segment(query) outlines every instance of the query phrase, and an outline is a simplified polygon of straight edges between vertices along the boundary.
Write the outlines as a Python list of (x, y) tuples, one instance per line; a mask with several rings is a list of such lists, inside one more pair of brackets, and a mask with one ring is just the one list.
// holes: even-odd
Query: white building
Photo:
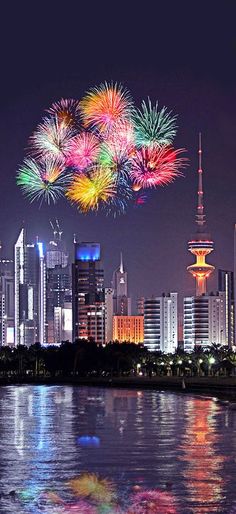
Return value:
[(105, 343), (108, 344), (111, 340), (112, 342), (113, 334), (113, 294), (114, 292), (112, 288), (105, 288)]
[(187, 351), (192, 351), (196, 345), (204, 348), (213, 344), (218, 344), (222, 345), (227, 344), (226, 331), (226, 311), (225, 292), (218, 292), (215, 294), (203, 294), (202, 296), (194, 297), (188, 297), (184, 298), (184, 349)]
[(165, 353), (173, 353), (177, 347), (178, 341), (178, 310), (177, 305), (178, 297), (178, 293), (170, 293), (167, 295), (164, 294), (160, 297), (154, 297), (144, 300), (144, 346), (146, 346), (149, 351), (161, 351)]

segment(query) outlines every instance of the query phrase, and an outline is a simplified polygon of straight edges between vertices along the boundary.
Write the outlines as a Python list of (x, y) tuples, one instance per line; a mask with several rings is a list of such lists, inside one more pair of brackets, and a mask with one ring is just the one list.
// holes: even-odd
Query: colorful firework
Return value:
[(76, 133), (75, 128), (61, 123), (57, 117), (53, 117), (49, 118), (45, 118), (33, 134), (30, 139), (31, 149), (32, 154), (38, 159), (46, 157), (55, 157), (66, 158), (70, 151), (72, 140)]
[(67, 159), (67, 165), (75, 168), (80, 171), (92, 165), (96, 160), (98, 156), (100, 148), (100, 144), (99, 140), (93, 133), (87, 132), (83, 132), (73, 138), (70, 145), (70, 150)]
[(65, 189), (69, 184), (71, 179), (70, 174), (66, 171), (64, 162), (56, 158), (47, 158), (41, 161), (37, 161), (28, 157), (23, 163), (17, 174), (17, 184), (21, 187), (24, 194), (29, 198), (31, 202), (37, 200), (46, 201), (49, 205), (51, 202), (55, 203), (60, 197), (64, 196)]
[(116, 500), (116, 494), (114, 486), (112, 482), (106, 479), (101, 479), (95, 474), (85, 474), (80, 477), (72, 480), (71, 479), (68, 485), (72, 490), (74, 494), (80, 497), (84, 497), (99, 502), (109, 504)]
[(154, 144), (163, 145), (170, 145), (175, 137), (177, 128), (176, 121), (177, 117), (166, 111), (168, 110), (164, 107), (160, 110), (158, 110), (158, 102), (153, 106), (150, 99), (148, 99), (147, 104), (144, 100), (140, 109), (133, 110), (132, 117), (134, 125), (136, 143), (138, 147), (149, 146)]
[(56, 117), (61, 125), (64, 125), (65, 127), (78, 125), (80, 113), (79, 106), (79, 101), (72, 99), (63, 99), (63, 98), (58, 101), (53, 103), (52, 105), (47, 111), (52, 117)]
[(167, 185), (177, 177), (181, 175), (181, 170), (186, 164), (186, 159), (179, 157), (184, 151), (183, 149), (176, 150), (172, 147), (158, 146), (153, 146), (149, 147), (144, 147), (136, 151), (135, 155), (132, 159), (132, 164), (130, 173), (135, 185), (141, 186), (143, 188), (155, 188), (159, 186)]
[(98, 512), (97, 508), (93, 505), (92, 505), (87, 502), (81, 500), (76, 503), (73, 503), (69, 505), (65, 505), (63, 509), (62, 514), (98, 514)]
[(165, 492), (161, 491), (154, 489), (156, 490), (148, 490), (135, 494), (132, 499), (132, 503), (127, 510), (127, 514), (177, 514), (174, 498), (173, 496)]
[(116, 83), (107, 84), (106, 82), (98, 87), (93, 88), (89, 90), (85, 97), (81, 100), (80, 105), (81, 113), (85, 127), (89, 126), (97, 129), (103, 133), (109, 132), (116, 122), (127, 119), (130, 115), (132, 106), (132, 101), (129, 92), (120, 85)]
[(70, 201), (76, 204), (80, 210), (80, 211), (85, 213), (90, 210), (97, 211), (100, 203), (103, 204), (107, 202), (116, 195), (116, 177), (109, 168), (102, 166), (96, 166), (88, 175), (80, 174), (74, 177), (72, 182), (66, 194)]

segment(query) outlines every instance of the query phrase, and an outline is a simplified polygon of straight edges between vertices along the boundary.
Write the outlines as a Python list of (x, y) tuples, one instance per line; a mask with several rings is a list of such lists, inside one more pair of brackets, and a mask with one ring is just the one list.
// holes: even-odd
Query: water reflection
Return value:
[(228, 410), (210, 399), (195, 398), (191, 396), (166, 392), (87, 388), (32, 386), (0, 388), (0, 495), (0, 513), (16, 513), (63, 512), (62, 504), (56, 506), (54, 511), (45, 506), (41, 499), (69, 502), (74, 501), (68, 484), (85, 473), (94, 474), (114, 482), (123, 510), (128, 510), (130, 495), (158, 488), (158, 493), (175, 497), (180, 514), (200, 514), (229, 511), (234, 498), (233, 476), (236, 470), (234, 451), (236, 447), (236, 412)]
[(220, 439), (220, 435), (217, 429), (217, 415), (221, 409), (213, 400), (194, 399), (188, 401), (185, 412), (186, 418), (185, 431), (183, 435), (183, 442), (180, 447), (183, 452), (183, 456), (179, 458), (186, 463), (187, 467), (181, 471), (184, 479), (184, 485), (186, 486), (192, 507), (193, 514), (201, 514), (217, 512), (222, 512), (222, 501), (224, 497), (224, 490), (226, 485), (222, 470), (222, 466), (225, 460), (225, 456), (218, 453), (217, 445)]

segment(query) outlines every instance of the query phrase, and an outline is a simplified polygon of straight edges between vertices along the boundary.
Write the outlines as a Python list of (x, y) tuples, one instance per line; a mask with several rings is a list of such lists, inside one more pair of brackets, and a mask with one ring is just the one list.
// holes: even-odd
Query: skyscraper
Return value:
[(53, 230), (53, 239), (48, 243), (46, 251), (46, 317), (47, 339), (48, 344), (58, 343), (65, 339), (72, 340), (72, 291), (70, 266), (68, 262), (69, 258), (64, 241), (62, 239), (62, 231), (57, 220), (56, 228), (51, 223)]
[(144, 304), (144, 346), (146, 346), (149, 351), (162, 351), (166, 353), (170, 353), (174, 352), (178, 344), (178, 310), (177, 305), (178, 293), (170, 293), (167, 295), (164, 294), (160, 297), (154, 297), (145, 299)]
[(45, 342), (45, 310), (46, 306), (45, 283), (45, 269), (43, 243), (37, 241), (31, 244), (26, 243), (26, 238), (25, 229), (22, 227), (14, 249), (14, 280), (15, 312), (15, 326), (14, 337), (15, 345), (22, 344), (29, 346), (37, 342), (41, 343)]
[(14, 345), (14, 287), (13, 264), (13, 260), (1, 258), (0, 261), (0, 345)]
[(115, 315), (122, 316), (131, 315), (131, 300), (128, 296), (128, 274), (124, 269), (122, 253), (121, 252), (120, 261), (120, 265), (118, 269), (113, 273), (112, 286), (114, 291), (113, 298), (113, 314)]
[(218, 272), (218, 290), (224, 292), (225, 292), (225, 299), (226, 321), (226, 342), (231, 349), (234, 345), (234, 325), (235, 321), (234, 314), (234, 275), (232, 271), (230, 271), (219, 269)]
[(113, 289), (111, 288), (105, 288), (105, 343), (107, 344), (113, 340)]
[(188, 267), (188, 271), (192, 274), (195, 279), (196, 285), (196, 297), (206, 293), (207, 287), (207, 280), (214, 270), (214, 266), (206, 263), (206, 256), (212, 252), (214, 248), (213, 242), (210, 235), (207, 231), (205, 225), (206, 221), (205, 218), (203, 200), (203, 189), (202, 176), (203, 172), (202, 167), (202, 157), (201, 138), (201, 134), (199, 134), (199, 147), (198, 154), (199, 158), (198, 175), (198, 202), (196, 218), (197, 229), (188, 244), (188, 248), (191, 253), (196, 256), (196, 262)]
[(193, 351), (195, 346), (205, 348), (215, 344), (225, 345), (227, 343), (226, 338), (226, 311), (225, 292), (219, 292), (215, 294), (205, 294), (195, 297), (188, 297), (184, 298), (184, 349), (187, 351)]
[(72, 266), (72, 299), (73, 321), (73, 340), (84, 338), (87, 339), (92, 339), (99, 344), (104, 344), (105, 340), (105, 326), (104, 281), (104, 272), (100, 258), (100, 244), (91, 242), (82, 242), (80, 243), (75, 243), (75, 260)]

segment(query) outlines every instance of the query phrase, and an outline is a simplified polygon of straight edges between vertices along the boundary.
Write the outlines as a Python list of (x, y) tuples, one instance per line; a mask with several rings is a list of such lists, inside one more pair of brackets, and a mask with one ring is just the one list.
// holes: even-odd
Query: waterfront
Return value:
[[(0, 485), (1, 489), (0, 512), (4, 513), (77, 512), (69, 510), (77, 501), (69, 487), (69, 481), (86, 473), (95, 473), (114, 482), (118, 492), (118, 502), (123, 510), (127, 510), (130, 496), (137, 490), (141, 491), (156, 488), (169, 494), (173, 501), (173, 507), (179, 514), (229, 513), (236, 499), (234, 480), (236, 469), (235, 455), (236, 445), (236, 412), (212, 399), (173, 392), (62, 386), (9, 386), (0, 388), (1, 437)], [(60, 496), (69, 508), (57, 506), (54, 495)], [(15, 495), (9, 495), (9, 491), (16, 491)]]

